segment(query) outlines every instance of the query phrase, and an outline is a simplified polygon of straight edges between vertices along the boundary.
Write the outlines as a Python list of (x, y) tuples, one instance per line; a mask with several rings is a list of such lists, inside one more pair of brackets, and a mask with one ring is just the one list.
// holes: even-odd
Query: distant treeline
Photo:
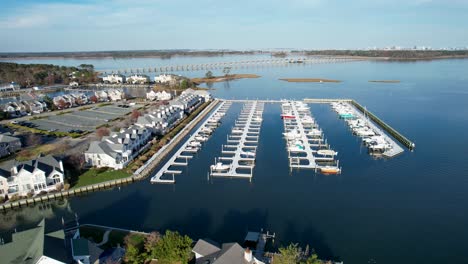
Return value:
[(34, 52), (26, 53), (0, 53), (0, 58), (48, 58), (52, 57), (69, 58), (103, 58), (107, 57), (118, 58), (145, 57), (151, 57), (170, 58), (173, 56), (214, 56), (252, 54), (253, 54), (259, 51), (230, 51), (226, 50), (214, 51), (204, 51), (182, 50), (142, 50), (140, 51), (137, 50), (133, 51), (107, 51), (85, 52), (44, 52), (38, 53)]
[(92, 83), (98, 80), (97, 74), (94, 70), (94, 65), (84, 64), (77, 67), (69, 67), (46, 64), (21, 64), (0, 62), (0, 82), (6, 82), (4, 83), (15, 82), (22, 87), (32, 87), (42, 85), (68, 84), (72, 81), (75, 81), (79, 83)]
[(315, 51), (305, 51), (305, 55), (316, 55), (339, 56), (349, 56), (372, 57), (378, 57), (396, 59), (430, 59), (445, 58), (468, 57), (468, 50), (317, 50)]

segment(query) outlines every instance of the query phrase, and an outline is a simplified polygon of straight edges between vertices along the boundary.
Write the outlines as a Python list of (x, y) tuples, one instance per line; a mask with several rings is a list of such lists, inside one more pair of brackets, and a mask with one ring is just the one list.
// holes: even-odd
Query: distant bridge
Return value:
[(287, 66), (285, 65), (308, 64), (337, 63), (349, 62), (362, 60), (362, 59), (338, 57), (330, 57), (315, 57), (293, 58), (270, 59), (237, 61), (227, 62), (216, 62), (200, 64), (171, 65), (150, 67), (146, 68), (131, 68), (125, 69), (101, 70), (98, 72), (105, 74), (115, 73), (120, 74), (132, 74), (139, 73), (137, 74), (154, 73), (164, 73), (186, 71), (202, 71), (222, 69), (228, 67), (232, 69), (240, 69), (256, 67)]

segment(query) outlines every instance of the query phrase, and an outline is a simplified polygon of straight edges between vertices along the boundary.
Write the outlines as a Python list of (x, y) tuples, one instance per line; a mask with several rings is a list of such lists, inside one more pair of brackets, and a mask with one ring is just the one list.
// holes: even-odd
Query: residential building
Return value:
[(145, 84), (149, 82), (149, 77), (144, 75), (134, 74), (126, 79), (127, 84), (128, 83), (135, 84)]
[(126, 129), (123, 129), (119, 132), (112, 133), (108, 136), (102, 138), (101, 141), (92, 141), (88, 149), (85, 153), (85, 160), (87, 165), (95, 167), (107, 167), (115, 169), (123, 169), (129, 162), (135, 158), (151, 138), (151, 130), (145, 127), (144, 127), (134, 125)]
[(155, 83), (163, 84), (173, 86), (177, 85), (184, 80), (186, 80), (188, 81), (189, 79), (180, 75), (168, 74), (162, 74), (158, 76), (155, 76), (154, 79)]
[(123, 99), (124, 97), (124, 93), (122, 90), (116, 89), (109, 89), (107, 90), (103, 90), (97, 91), (96, 90), (94, 95), (98, 98), (99, 101), (119, 101)]
[(111, 74), (104, 77), (103, 78), (103, 82), (106, 83), (111, 83), (115, 84), (120, 83), (124, 83), (126, 79), (125, 80), (125, 76), (118, 74)]
[(184, 93), (186, 94), (181, 94), (178, 98), (174, 99), (169, 102), (169, 105), (180, 108), (181, 109), (186, 113), (190, 113), (204, 102), (204, 98), (201, 97), (197, 95), (190, 93)]
[(153, 90), (152, 90), (146, 94), (147, 99), (153, 101), (155, 100), (160, 101), (164, 101), (173, 99), (171, 93), (164, 91), (160, 91), (156, 92)]
[(9, 133), (2, 133), (4, 134), (0, 134), (0, 157), (3, 157), (11, 154), (12, 153), (16, 152), (21, 149), (21, 142), (19, 138), (15, 137), (14, 137)]
[(250, 264), (263, 264), (265, 263), (257, 259), (253, 255), (252, 251), (248, 248), (244, 249), (237, 243), (225, 243), (220, 246), (216, 243), (212, 241), (204, 239), (199, 239), (195, 245), (192, 251), (195, 255), (196, 259), (195, 264), (203, 264), (207, 263), (214, 264), (237, 264), (241, 263)]
[(151, 130), (153, 134), (159, 135), (163, 135), (167, 133), (179, 120), (183, 118), (184, 114), (183, 110), (177, 107), (169, 106), (160, 106), (157, 110), (139, 117), (135, 124), (141, 127), (145, 127)]
[(30, 194), (34, 195), (44, 191), (46, 192), (50, 191), (57, 190), (63, 187), (64, 179), (64, 171), (62, 161), (59, 160), (50, 155), (48, 156), (39, 156), (37, 159), (21, 162), (14, 160), (8, 161), (0, 164), (0, 178), (6, 179), (8, 184), (8, 190), (7, 194), (10, 198), (13, 195), (26, 196)]
[(125, 95), (123, 91), (116, 89), (111, 89), (107, 90), (107, 93), (109, 100), (114, 101), (119, 101), (123, 99), (124, 99), (124, 95)]
[(44, 251), (46, 250), (45, 243), (46, 236), (45, 235), (45, 222), (43, 219), (37, 226), (27, 230), (12, 233), (12, 241), (4, 244), (0, 244), (0, 263), (13, 263), (36, 264), (63, 264), (65, 263), (44, 255)]

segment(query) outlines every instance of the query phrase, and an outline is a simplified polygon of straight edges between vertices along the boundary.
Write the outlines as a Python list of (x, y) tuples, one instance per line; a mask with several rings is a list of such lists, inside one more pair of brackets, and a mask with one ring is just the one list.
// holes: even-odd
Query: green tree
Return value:
[(206, 72), (205, 77), (209, 79), (213, 78), (214, 77), (212, 72), (211, 71), (207, 71), (209, 72)]
[(323, 261), (319, 260), (317, 255), (316, 254), (312, 254), (311, 256), (307, 258), (305, 262), (302, 263), (307, 264), (321, 264), (322, 262)]
[(294, 244), (292, 243), (287, 247), (283, 247), (279, 248), (279, 254), (274, 257), (274, 264), (294, 264), (299, 263), (301, 256), (301, 250), (298, 246), (298, 244)]
[(187, 79), (186, 81), (185, 79), (181, 81), (180, 88), (183, 89), (187, 89), (189, 85)]
[(124, 238), (125, 250), (126, 250), (124, 258), (125, 262), (128, 263), (135, 264), (144, 263), (147, 257), (146, 253), (144, 251), (145, 238), (143, 235), (130, 233)]
[(182, 236), (177, 232), (173, 232), (168, 230), (165, 234), (156, 244), (152, 252), (154, 252), (154, 256), (163, 263), (176, 263), (174, 262), (187, 263), (191, 256), (191, 248), (192, 240), (187, 236)]

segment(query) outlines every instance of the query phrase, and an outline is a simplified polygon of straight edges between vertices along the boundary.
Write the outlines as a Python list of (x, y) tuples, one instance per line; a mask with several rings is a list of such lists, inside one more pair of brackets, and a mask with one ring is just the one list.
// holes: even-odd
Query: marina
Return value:
[(332, 102), (331, 105), (333, 109), (337, 112), (340, 118), (346, 120), (346, 122), (354, 134), (362, 138), (363, 143), (368, 147), (370, 154), (375, 155), (381, 155), (388, 158), (394, 157), (404, 152), (403, 148), (395, 142), (395, 140), (389, 136), (384, 131), (371, 121), (370, 121), (365, 112), (364, 113), (356, 109), (354, 106), (347, 102)]
[[(175, 183), (175, 175), (182, 173), (181, 167), (184, 167), (188, 165), (188, 161), (199, 151), (202, 146), (202, 144), (208, 140), (211, 134), (216, 128), (224, 115), (231, 105), (233, 103), (222, 101), (208, 117), (205, 121), (189, 138), (179, 149), (151, 179), (151, 183), (167, 183), (171, 184)], [(164, 177), (168, 175), (172, 175), (172, 178)]]
[(282, 110), (281, 118), (283, 119), (285, 133), (283, 134), (287, 144), (287, 149), (290, 169), (311, 169), (318, 170), (323, 173), (330, 174), (338, 174), (342, 172), (339, 166), (339, 161), (335, 160), (335, 157), (338, 153), (330, 149), (328, 143), (323, 138), (323, 133), (320, 129), (311, 115), (309, 107), (304, 103), (300, 101), (285, 101), (281, 104)]
[(223, 145), (221, 150), (222, 156), (215, 158), (215, 164), (210, 166), (210, 176), (219, 177), (226, 177), (247, 178), (251, 179), (253, 175), (253, 169), (255, 165), (255, 159), (261, 126), (264, 104), (260, 102), (255, 101), (245, 103), (242, 111), (232, 130), (231, 134), (227, 136), (227, 144)]

